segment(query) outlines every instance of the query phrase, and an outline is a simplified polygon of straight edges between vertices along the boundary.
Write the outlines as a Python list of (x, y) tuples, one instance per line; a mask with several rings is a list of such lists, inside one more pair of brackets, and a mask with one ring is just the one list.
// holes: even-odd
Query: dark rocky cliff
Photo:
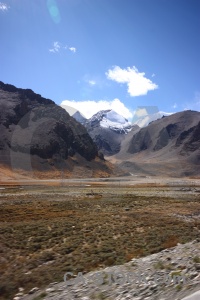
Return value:
[(29, 89), (21, 89), (9, 84), (0, 83), (0, 162), (6, 165), (11, 165), (13, 154), (22, 153), (30, 156), (35, 156), (42, 159), (51, 160), (52, 165), (54, 162), (78, 155), (88, 161), (98, 158), (98, 152), (97, 147), (87, 132), (85, 128), (67, 113), (64, 109), (57, 105), (51, 100), (42, 97)]

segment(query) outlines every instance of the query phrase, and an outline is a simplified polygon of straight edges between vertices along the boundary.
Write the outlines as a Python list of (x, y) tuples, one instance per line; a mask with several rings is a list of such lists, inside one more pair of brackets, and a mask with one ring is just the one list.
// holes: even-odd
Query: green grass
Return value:
[(35, 300), (41, 300), (48, 295), (47, 294), (46, 292), (42, 292), (42, 293), (34, 298), (32, 299)]
[(165, 269), (165, 266), (163, 262), (159, 260), (159, 261), (154, 264), (154, 267), (156, 270), (160, 270)]
[(195, 256), (193, 259), (194, 262), (196, 263), (200, 263), (200, 257), (199, 256)]

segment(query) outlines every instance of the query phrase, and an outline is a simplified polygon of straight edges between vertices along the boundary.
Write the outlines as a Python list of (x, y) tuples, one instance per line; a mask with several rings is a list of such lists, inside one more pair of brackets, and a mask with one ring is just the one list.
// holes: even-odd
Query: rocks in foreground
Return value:
[(44, 290), (37, 291), (34, 295), (24, 295), (17, 299), (31, 300), (41, 295), (42, 299), (52, 299), (56, 300), (67, 299), (73, 300), (74, 299), (88, 300), (97, 299), (110, 299), (124, 300), (133, 299), (142, 300), (146, 299), (153, 300), (181, 299), (199, 290), (200, 284), (200, 239), (186, 244), (178, 244), (177, 246), (146, 257), (131, 260), (130, 262), (123, 265), (110, 267), (85, 274), (80, 274), (69, 281), (67, 276), (65, 282), (57, 283), (52, 283)]

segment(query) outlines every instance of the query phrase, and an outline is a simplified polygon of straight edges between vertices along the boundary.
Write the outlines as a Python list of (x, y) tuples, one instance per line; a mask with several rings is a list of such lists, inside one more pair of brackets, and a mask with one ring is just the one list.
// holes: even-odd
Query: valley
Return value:
[(0, 283), (1, 299), (11, 299), (21, 286), (25, 294), (35, 287), (42, 288), (55, 281), (63, 281), (64, 272), (85, 273), (94, 270), (100, 270), (108, 266), (121, 265), (133, 259), (156, 253), (164, 249), (176, 246), (179, 243), (185, 243), (193, 240), (199, 236), (200, 226), (200, 182), (198, 178), (163, 178), (131, 176), (117, 178), (50, 180), (39, 181), (35, 180), (11, 181), (7, 183), (1, 181), (0, 198), (1, 209), (0, 214), (0, 244), (1, 260)]
[(0, 35), (1, 39), (0, 54), (1, 59), (0, 68), (0, 300), (200, 300), (200, 58), (200, 0), (142, 0), (67, 0), (26, 1), (0, 0)]
[[(176, 255), (177, 261), (170, 263), (156, 261), (156, 265), (177, 274), (176, 265), (195, 281), (182, 289), (179, 285), (167, 291), (167, 299), (174, 299), (175, 295), (184, 296), (196, 291), (196, 283), (198, 279), (199, 257), (196, 253), (199, 246), (200, 220), (200, 179), (199, 174), (200, 112), (188, 110), (155, 120), (145, 127), (141, 128), (136, 124), (130, 124), (127, 119), (112, 110), (102, 110), (86, 121), (79, 112), (73, 117), (63, 108), (29, 89), (23, 89), (0, 82), (0, 206), (0, 300), (22, 300), (61, 299), (116, 299), (116, 289), (103, 292), (104, 284), (96, 293), (91, 293), (91, 288), (85, 290), (75, 286), (72, 297), (58, 285), (63, 283), (63, 277), (66, 272), (72, 272), (75, 276), (80, 272), (87, 276), (89, 272), (96, 272), (112, 268), (122, 268), (133, 260), (148, 259), (148, 255), (161, 255), (162, 251), (172, 251), (181, 245), (181, 258)], [(145, 295), (151, 295), (150, 300), (158, 299), (153, 296), (155, 287), (132, 287), (133, 292), (142, 296), (145, 289)], [(156, 286), (157, 293), (162, 292), (162, 287)], [(190, 245), (187, 253), (187, 242), (195, 243)], [(185, 250), (190, 259), (185, 258)], [(122, 294), (127, 290), (122, 286)], [(172, 261), (171, 256), (164, 259)], [(148, 268), (153, 273), (154, 267)], [(146, 267), (141, 260), (141, 266)], [(86, 290), (88, 295), (84, 298)]]

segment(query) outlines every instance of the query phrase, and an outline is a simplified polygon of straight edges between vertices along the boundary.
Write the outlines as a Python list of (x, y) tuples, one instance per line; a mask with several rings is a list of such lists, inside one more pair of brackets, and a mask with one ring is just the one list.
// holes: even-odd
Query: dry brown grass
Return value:
[(176, 213), (184, 215), (200, 212), (199, 198), (195, 197), (185, 200), (170, 198), (137, 196), (133, 195), (130, 188), (125, 194), (119, 187), (108, 191), (106, 187), (96, 186), (91, 187), (95, 195), (91, 195), (91, 189), (82, 187), (47, 187), (27, 187), (24, 192), (15, 187), (1, 191), (0, 230), (0, 293), (3, 299), (10, 299), (20, 286), (27, 291), (35, 286), (41, 287), (53, 281), (63, 280), (64, 272), (71, 271), (75, 274), (80, 271), (88, 271), (98, 268), (126, 262), (133, 258), (157, 252), (165, 248), (175, 246), (178, 242), (184, 243), (199, 236), (200, 224), (199, 220), (187, 222), (170, 215)]

